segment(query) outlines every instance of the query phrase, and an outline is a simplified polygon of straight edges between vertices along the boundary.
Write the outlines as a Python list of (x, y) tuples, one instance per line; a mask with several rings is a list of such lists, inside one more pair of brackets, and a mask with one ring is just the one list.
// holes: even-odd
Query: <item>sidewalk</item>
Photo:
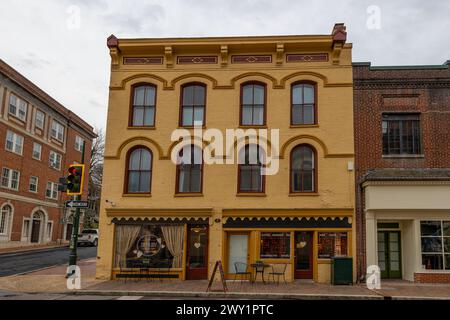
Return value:
[(35, 244), (16, 242), (0, 242), (0, 255), (4, 254), (15, 253), (16, 253), (39, 250), (50, 249), (64, 247), (68, 247), (68, 243), (58, 244), (54, 243), (42, 244)]
[[(65, 277), (66, 271), (66, 266), (53, 267), (19, 276), (13, 276), (0, 278), (0, 290), (33, 293), (61, 293), (87, 296), (91, 295), (108, 296), (145, 296), (179, 298), (195, 297), (253, 299), (446, 299), (450, 299), (450, 284), (416, 284), (404, 281), (383, 281), (381, 290), (374, 291), (368, 289), (362, 284), (356, 284), (352, 286), (335, 286), (324, 284), (317, 284), (310, 281), (298, 281), (286, 284), (264, 284), (260, 283), (254, 284), (235, 282), (227, 282), (229, 293), (217, 292), (205, 293), (209, 282), (205, 280), (196, 281), (158, 280), (133, 281), (103, 281), (95, 279), (95, 265), (96, 259), (82, 260), (79, 264), (81, 270), (82, 280), (82, 290), (74, 291), (67, 290)], [(212, 290), (220, 289), (220, 285), (217, 281)]]

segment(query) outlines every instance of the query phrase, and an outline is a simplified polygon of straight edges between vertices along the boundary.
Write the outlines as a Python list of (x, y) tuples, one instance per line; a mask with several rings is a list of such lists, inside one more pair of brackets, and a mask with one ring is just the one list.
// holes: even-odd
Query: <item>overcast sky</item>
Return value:
[(72, 110), (93, 126), (105, 128), (107, 106), (110, 56), (106, 46), (106, 38), (111, 34), (121, 37), (165, 37), (302, 34), (329, 34), (335, 22), (343, 22), (347, 25), (348, 41), (354, 44), (353, 57), (355, 62), (370, 61), (375, 65), (441, 64), (450, 59), (450, 1), (446, 0), (369, 0), (310, 1), (298, 0), (208, 0), (162, 0), (156, 1), (132, 0), (0, 0), (0, 57), (68, 108)]

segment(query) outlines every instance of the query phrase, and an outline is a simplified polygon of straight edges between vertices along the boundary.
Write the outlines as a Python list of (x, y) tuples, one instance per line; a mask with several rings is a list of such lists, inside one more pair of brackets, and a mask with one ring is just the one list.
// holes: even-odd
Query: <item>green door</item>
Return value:
[(401, 260), (401, 239), (399, 231), (378, 231), (378, 264), (380, 268), (381, 272), (381, 277), (385, 279), (402, 279)]

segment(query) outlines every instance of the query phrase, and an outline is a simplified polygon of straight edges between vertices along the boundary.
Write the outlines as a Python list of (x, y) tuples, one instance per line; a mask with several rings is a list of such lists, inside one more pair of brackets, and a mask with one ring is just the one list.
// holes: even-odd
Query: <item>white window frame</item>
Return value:
[[(19, 155), (23, 155), (23, 153), (24, 137), (12, 131), (8, 130), (7, 130), (5, 146), (5, 150)], [(11, 144), (11, 148), (8, 147), (8, 144)], [(16, 149), (20, 148), (19, 149), (19, 150)]]
[[(35, 119), (35, 126), (40, 129), (44, 129), (45, 123), (45, 113), (42, 111), (38, 109), (36, 110)], [(42, 119), (39, 119), (41, 118), (37, 115), (42, 115)], [(43, 123), (39, 125), (38, 123)]]
[[(0, 208), (0, 227), (2, 227), (2, 222), (3, 224), (3, 232), (0, 232), (0, 235), (3, 236), (8, 236), (10, 233), (10, 228), (13, 217), (13, 207), (7, 203), (1, 207)], [(7, 207), (8, 207), (12, 210), (9, 211), (9, 215), (5, 215), (6, 210), (4, 209)], [(2, 221), (3, 219), (3, 223)]]
[[(39, 178), (35, 176), (30, 176), (29, 183), (29, 192), (36, 193), (38, 193)], [(32, 185), (35, 185), (35, 190), (31, 190), (32, 183), (32, 179), (35, 179), (35, 183)]]
[(52, 121), (51, 132), (51, 137), (59, 141), (64, 142), (64, 138), (65, 128), (61, 123), (56, 120), (54, 120)]
[(441, 220), (421, 220), (420, 223), (429, 221), (434, 222), (439, 222), (440, 224), (441, 235), (439, 236), (422, 236), (422, 234), (420, 234), (420, 239), (425, 238), (440, 238), (441, 240), (441, 252), (426, 252), (422, 251), (422, 247), (420, 250), (421, 254), (421, 265), (422, 263), (423, 255), (441, 255), (443, 260), (442, 262), (443, 269), (423, 269), (426, 271), (437, 272), (435, 271), (445, 272), (449, 272), (450, 268), (446, 268), (446, 256), (450, 254), (450, 253), (446, 252), (445, 251), (445, 238), (450, 238), (449, 236), (444, 235), (444, 230), (443, 226), (444, 222), (450, 222), (450, 220), (448, 219), (445, 219)]
[[(28, 103), (24, 100), (20, 98), (16, 95), (12, 93), (11, 93), (9, 98), (8, 113), (19, 119), (23, 121), (26, 121), (28, 108)], [(16, 108), (13, 112), (11, 107), (12, 107)], [(15, 102), (12, 101), (15, 100)]]
[[(57, 171), (61, 170), (62, 155), (56, 152), (51, 150), (49, 154), (49, 166), (54, 169), (59, 170)], [(56, 162), (56, 159), (59, 158), (59, 163)]]
[[(31, 228), (31, 219), (29, 218), (24, 217), (23, 219), (22, 228), (22, 232), (21, 241), (26, 241), (28, 242), (30, 234)], [(28, 223), (28, 227), (26, 231), (25, 229), (25, 226), (27, 222)]]
[[(51, 241), (52, 240), (53, 226), (53, 221), (47, 221), (46, 227), (45, 230), (45, 237), (49, 240)], [(50, 224), (50, 230), (49, 232), (48, 228)]]
[[(54, 200), (58, 200), (58, 184), (50, 181), (48, 181), (46, 186), (46, 190), (45, 194), (46, 198)], [(49, 198), (48, 194), (48, 192), (49, 190), (51, 195)], [(49, 187), (50, 184), (50, 189)]]
[[(20, 182), (20, 171), (11, 169), (6, 167), (2, 167), (1, 177), (1, 181), (0, 186), (3, 188), (12, 190), (17, 191), (19, 190)], [(17, 175), (17, 179), (13, 179), (13, 174), (16, 173)], [(13, 188), (13, 181), (16, 181), (16, 188)], [(5, 176), (5, 170), (7, 170), (7, 176)], [(4, 182), (6, 178), (6, 184), (5, 186)]]
[(78, 152), (82, 152), (83, 146), (83, 145), (85, 141), (84, 139), (77, 135), (75, 138), (75, 150), (80, 151)]
[[(32, 158), (36, 160), (41, 160), (42, 152), (42, 145), (36, 142), (34, 142), (33, 145)], [(39, 146), (39, 157), (35, 157), (35, 150), (36, 152), (35, 147), (38, 146)]]

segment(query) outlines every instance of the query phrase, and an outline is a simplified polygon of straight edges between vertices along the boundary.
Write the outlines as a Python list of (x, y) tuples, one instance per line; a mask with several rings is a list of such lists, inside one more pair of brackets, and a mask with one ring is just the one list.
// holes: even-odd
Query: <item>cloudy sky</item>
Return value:
[(0, 57), (63, 104), (97, 127), (105, 127), (106, 121), (110, 58), (106, 46), (106, 39), (111, 33), (119, 37), (165, 37), (302, 34), (329, 34), (335, 22), (346, 22), (349, 41), (354, 44), (354, 61), (370, 61), (375, 65), (441, 64), (450, 59), (450, 0), (423, 1), (419, 0), (341, 0), (337, 1), (271, 0), (166, 0), (152, 1), (139, 0), (0, 0)]

